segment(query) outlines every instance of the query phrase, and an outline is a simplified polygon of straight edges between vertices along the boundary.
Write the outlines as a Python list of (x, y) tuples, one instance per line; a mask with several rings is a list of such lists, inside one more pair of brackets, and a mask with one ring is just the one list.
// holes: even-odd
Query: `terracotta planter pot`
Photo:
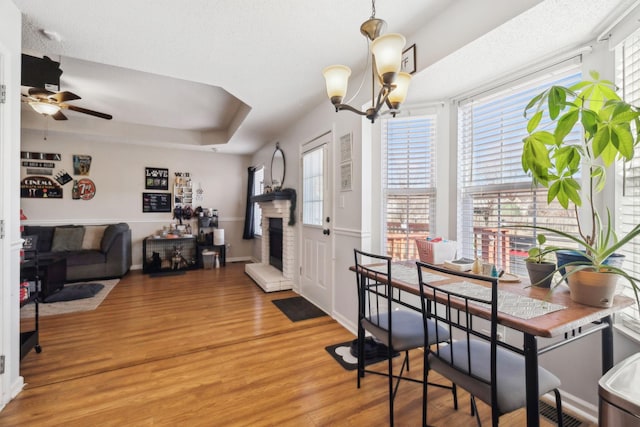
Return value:
[[(619, 276), (614, 274), (603, 273), (595, 271), (582, 270), (571, 274), (567, 278), (570, 291), (570, 295), (572, 300), (579, 303), (591, 306), (607, 308), (612, 306)], [(566, 266), (569, 272), (574, 266)]]
[(526, 265), (531, 284), (537, 287), (549, 288), (551, 284), (553, 277), (551, 274), (556, 268), (555, 263), (547, 262), (538, 263), (526, 261)]
[[(565, 275), (565, 270), (564, 265), (568, 263), (576, 263), (573, 265), (587, 265), (591, 263), (587, 258), (583, 256), (584, 251), (568, 250), (560, 250), (555, 252), (556, 259), (560, 274)], [(609, 265), (621, 268), (625, 258), (625, 255), (614, 253), (604, 261), (604, 265)]]

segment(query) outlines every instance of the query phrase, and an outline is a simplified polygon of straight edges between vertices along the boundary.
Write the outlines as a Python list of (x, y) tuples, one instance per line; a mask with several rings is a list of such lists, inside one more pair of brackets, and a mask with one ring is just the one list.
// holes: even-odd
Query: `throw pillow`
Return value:
[(51, 251), (53, 252), (74, 251), (81, 250), (84, 233), (84, 227), (56, 227), (54, 233)]
[(85, 229), (84, 235), (81, 246), (83, 250), (101, 250), (101, 243), (104, 232), (107, 226), (105, 225), (90, 225), (84, 227)]

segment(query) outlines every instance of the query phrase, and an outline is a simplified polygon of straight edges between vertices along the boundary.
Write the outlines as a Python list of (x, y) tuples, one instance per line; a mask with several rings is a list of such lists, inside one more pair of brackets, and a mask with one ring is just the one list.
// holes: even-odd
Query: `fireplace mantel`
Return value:
[(252, 196), (251, 199), (252, 202), (268, 202), (276, 200), (290, 200), (295, 197), (295, 193), (288, 191), (277, 191), (273, 192), (260, 195)]

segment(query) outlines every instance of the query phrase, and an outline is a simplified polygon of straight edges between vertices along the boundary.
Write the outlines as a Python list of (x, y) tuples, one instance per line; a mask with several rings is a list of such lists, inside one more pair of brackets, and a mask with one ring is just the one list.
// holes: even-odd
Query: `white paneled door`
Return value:
[(331, 315), (332, 309), (333, 281), (332, 206), (333, 195), (332, 188), (331, 133), (302, 146), (302, 161), (302, 239), (301, 294)]

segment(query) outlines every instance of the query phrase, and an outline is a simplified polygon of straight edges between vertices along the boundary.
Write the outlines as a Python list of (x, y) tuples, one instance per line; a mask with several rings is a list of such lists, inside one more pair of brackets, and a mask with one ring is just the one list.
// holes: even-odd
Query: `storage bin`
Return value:
[(420, 261), (432, 264), (442, 264), (446, 261), (450, 261), (456, 258), (457, 246), (457, 242), (453, 241), (440, 241), (434, 242), (423, 239), (417, 239), (415, 240), (417, 247)]
[(203, 267), (206, 269), (212, 269), (214, 268), (215, 258), (216, 252), (214, 251), (208, 250), (204, 250), (203, 252), (202, 250)]

